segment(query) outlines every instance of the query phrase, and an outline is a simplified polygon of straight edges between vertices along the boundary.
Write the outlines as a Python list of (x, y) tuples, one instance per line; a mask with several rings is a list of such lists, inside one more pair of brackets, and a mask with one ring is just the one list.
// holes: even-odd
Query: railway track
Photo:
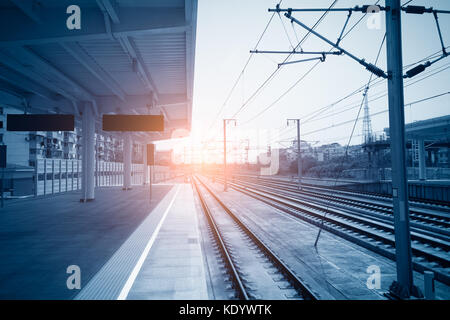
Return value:
[(192, 176), (191, 181), (196, 192), (210, 229), (212, 233), (223, 263), (236, 294), (235, 298), (244, 300), (255, 299), (291, 299), (316, 300), (317, 296), (298, 278), (292, 270), (280, 260), (274, 252), (264, 244), (262, 240), (255, 235), (237, 215), (233, 213), (204, 182)]
[[(358, 208), (375, 211), (388, 217), (393, 217), (393, 211), (392, 200), (368, 199), (361, 199), (357, 194), (338, 191), (326, 188), (327, 189), (306, 186), (299, 190), (297, 184), (289, 184), (271, 181), (273, 179), (267, 179), (243, 178), (239, 177), (234, 179), (246, 182), (253, 183), (267, 187), (277, 189), (294, 194), (313, 197), (315, 199), (322, 199), (334, 204), (338, 203), (350, 206), (354, 208)], [(421, 208), (415, 207), (413, 203), (410, 207), (410, 217), (412, 221), (425, 225), (440, 228), (444, 234), (449, 235), (450, 221), (450, 213), (436, 206), (428, 206), (428, 208)]]
[[(390, 195), (368, 192), (343, 190), (340, 186), (333, 187), (321, 186), (302, 182), (303, 189), (313, 192), (324, 193), (330, 192), (334, 195), (339, 195), (345, 197), (356, 197), (360, 202), (363, 198), (369, 201), (378, 201), (392, 207), (392, 198)], [(449, 213), (450, 214), (450, 202), (410, 198), (409, 200), (410, 206), (419, 209), (426, 209)], [(234, 176), (245, 179), (249, 179), (272, 183), (280, 186), (284, 186), (294, 188), (298, 191), (298, 183), (295, 181), (277, 178), (273, 178), (257, 176), (243, 175), (234, 175)]]
[[(364, 217), (370, 218), (372, 220), (393, 225), (394, 217), (392, 207), (383, 205), (377, 202), (375, 203), (344, 198), (339, 196), (334, 196), (330, 194), (315, 193), (293, 188), (280, 187), (262, 182), (250, 182), (239, 179), (235, 179), (236, 182), (251, 187), (261, 188), (287, 196), (307, 201), (328, 207), (336, 208), (344, 210), (350, 213), (356, 213)], [(450, 235), (450, 215), (435, 213), (440, 219), (434, 218), (426, 217), (412, 210), (410, 213), (411, 225), (413, 230), (438, 239), (447, 240)]]
[[(363, 216), (351, 213), (347, 210), (336, 208), (331, 205), (318, 204), (313, 201), (285, 195), (281, 190), (271, 190), (237, 181), (228, 183), (229, 187), (248, 195), (297, 218), (317, 226), (395, 261), (395, 241), (393, 224), (385, 221), (376, 220), (373, 216)], [(429, 270), (434, 272), (437, 280), (450, 286), (450, 237), (440, 234), (440, 239), (433, 234), (420, 232), (412, 229), (411, 236), (412, 242), (413, 266), (416, 271), (422, 272)]]

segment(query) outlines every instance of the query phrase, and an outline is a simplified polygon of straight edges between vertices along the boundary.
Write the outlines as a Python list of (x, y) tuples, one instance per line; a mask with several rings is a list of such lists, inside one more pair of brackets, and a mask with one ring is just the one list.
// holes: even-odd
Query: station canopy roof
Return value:
[[(197, 0), (0, 0), (0, 91), (20, 99), (20, 105), (32, 113), (74, 113), (78, 116), (85, 105), (92, 107), (99, 121), (102, 114), (164, 114), (166, 131), (160, 133), (136, 133), (136, 138), (156, 140), (170, 138), (172, 131), (181, 128), (190, 130), (191, 122), (197, 11)], [(69, 29), (66, 22), (73, 12), (66, 13), (70, 5), (77, 5), (80, 9), (80, 29)]]

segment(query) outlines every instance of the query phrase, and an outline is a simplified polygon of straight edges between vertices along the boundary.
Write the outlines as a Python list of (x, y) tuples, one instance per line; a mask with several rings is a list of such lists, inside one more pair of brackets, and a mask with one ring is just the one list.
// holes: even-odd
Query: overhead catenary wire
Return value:
[[(323, 140), (301, 140), (310, 143), (318, 144), (319, 142), (322, 144), (332, 143), (337, 142), (342, 140), (346, 140), (347, 141), (349, 137), (349, 135), (345, 135), (347, 136), (335, 137), (331, 139)], [(290, 136), (292, 137), (285, 139), (279, 141), (291, 141), (297, 137), (295, 136)], [(379, 130), (372, 132), (375, 134), (384, 132), (384, 130)], [(352, 136), (354, 137), (360, 137), (364, 135), (365, 134), (362, 133), (358, 134)]]
[(287, 18), (296, 23), (313, 34), (318, 38), (327, 43), (338, 50), (343, 54), (357, 62), (362, 65), (370, 72), (380, 77), (389, 78), (385, 71), (378, 67), (374, 64), (366, 62), (365, 58), (360, 58), (354, 54), (345, 49), (336, 43), (330, 40), (326, 37), (312, 29), (308, 26), (302, 22), (291, 15), (291, 9), (287, 9), (289, 10), (283, 15)]
[[(325, 131), (329, 129), (341, 126), (349, 123), (353, 123), (354, 121), (358, 120), (358, 118), (355, 118), (348, 120), (326, 127), (317, 129), (303, 133), (302, 136), (306, 136), (315, 133)], [(450, 94), (450, 91), (446, 91), (446, 92), (435, 95), (425, 98), (407, 103), (405, 103), (405, 106), (408, 106), (440, 97), (445, 95)], [(383, 109), (383, 110), (373, 113), (370, 114), (371, 117), (374, 116), (381, 114), (386, 113), (390, 110), (386, 109)]]
[[(450, 94), (450, 90), (442, 93), (431, 96), (417, 100), (411, 102), (405, 103), (405, 107), (414, 105), (423, 102), (441, 97)], [(352, 123), (359, 118), (352, 118), (354, 119), (347, 120), (336, 124), (332, 126), (327, 127), (308, 132), (302, 134), (302, 136), (306, 136), (315, 133), (323, 131), (350, 123)], [(337, 141), (349, 138), (351, 135), (343, 137), (338, 138), (334, 138), (330, 140), (321, 141), (322, 143), (329, 142)], [(390, 110), (385, 109), (380, 111), (370, 114), (371, 117), (386, 113)], [(281, 141), (289, 141), (296, 138), (296, 136), (291, 136), (280, 140)], [(271, 143), (275, 143), (279, 141), (271, 141)], [(378, 130), (377, 132), (383, 132), (383, 130)], [(364, 134), (359, 134), (357, 136), (361, 136)], [(352, 136), (355, 137), (355, 135)]]
[[(274, 139), (270, 140), (269, 144), (280, 142), (286, 142), (296, 138), (296, 136), (291, 136), (284, 138), (281, 140), (277, 140), (282, 136), (295, 129), (295, 127), (284, 127), (275, 137)], [(302, 136), (306, 136), (315, 133), (323, 131), (350, 123), (353, 123), (361, 118), (357, 117), (352, 119), (341, 122), (331, 126), (322, 128), (307, 132), (302, 134)], [(405, 107), (414, 105), (423, 102), (441, 97), (446, 95), (450, 95), (450, 91), (446, 91), (444, 92), (416, 100), (406, 103), (405, 102)], [(388, 108), (374, 113), (370, 113), (371, 117), (386, 113), (388, 112)], [(333, 141), (342, 140), (351, 137), (351, 135), (338, 138), (334, 138), (329, 142)], [(362, 136), (362, 134), (357, 135), (353, 135), (353, 137), (358, 136)], [(378, 130), (377, 132), (383, 132), (383, 130)], [(321, 142), (327, 142), (326, 140)]]
[(283, 29), (287, 39), (290, 44), (291, 48), (294, 49), (294, 46), (287, 31), (285, 24), (282, 18), (281, 17), (280, 13), (277, 13), (278, 16), (282, 25)]
[[(370, 83), (374, 74), (371, 72), (368, 82), (358, 111), (357, 116), (352, 127), (351, 133), (346, 146), (345, 151), (340, 164), (338, 173), (334, 182), (334, 187), (335, 187), (340, 176), (343, 170), (342, 166), (347, 156), (349, 147), (357, 124), (359, 119), (360, 114), (369, 88)], [(328, 202), (326, 207), (325, 212), (322, 218), (319, 230), (314, 245), (316, 248), (323, 226), (325, 217), (327, 213), (330, 202)], [(376, 65), (380, 56), (382, 48), (385, 42), (386, 38), (386, 33), (385, 33), (382, 40), (375, 60), (374, 65)]]
[[(340, 107), (338, 113), (336, 110), (332, 113), (331, 114), (327, 114), (319, 118), (317, 117), (318, 115), (311, 117), (304, 121), (303, 122), (304, 125), (313, 122), (317, 121), (334, 116), (353, 109), (359, 106), (359, 104), (352, 103)], [(403, 86), (406, 88), (412, 85), (422, 81), (432, 76), (440, 73), (450, 68), (450, 63), (447, 64), (437, 69), (439, 69), (438, 71), (432, 70), (430, 70), (430, 74), (422, 78), (415, 81), (411, 81)], [(387, 96), (387, 94), (386, 90), (383, 90), (383, 91), (375, 95), (375, 97), (367, 101), (369, 102), (373, 102)], [(341, 108), (347, 108), (345, 109), (341, 110), (343, 109)], [(436, 72), (431, 72), (434, 71)]]
[[(275, 76), (282, 68), (283, 67), (279, 67), (274, 70), (269, 76), (253, 93), (240, 107), (233, 115), (234, 116), (231, 117), (236, 118), (237, 116), (250, 102)], [(311, 29), (314, 30), (322, 21), (327, 14), (328, 12), (329, 11), (325, 11), (313, 26)], [(300, 41), (296, 46), (294, 49), (295, 50), (306, 40), (311, 33), (312, 32), (308, 32)], [(289, 60), (292, 55), (293, 54), (289, 54), (283, 61), (282, 63), (283, 63)], [(334, 0), (330, 6), (328, 7), (331, 8), (336, 4), (338, 0)]]
[[(208, 133), (209, 132), (216, 122), (218, 118), (222, 113), (224, 109), (232, 95), (236, 87), (243, 75), (253, 56), (253, 54), (250, 54), (240, 73), (239, 74), (221, 107), (217, 113), (208, 129)], [(275, 13), (273, 13), (269, 19), (262, 33), (258, 39), (254, 47), (255, 51), (264, 36), (272, 21), (275, 15)], [(278, 4), (281, 4), (283, 0), (280, 0)]]
[[(336, 101), (323, 107), (304, 116), (302, 119), (305, 119), (304, 122), (305, 123), (319, 115), (343, 101), (363, 91), (366, 85), (362, 86)], [(448, 63), (438, 68), (431, 70), (421, 76), (423, 76), (432, 73), (431, 75), (425, 77), (413, 82), (406, 80), (408, 84), (404, 86), (406, 87), (413, 84), (421, 81), (437, 73), (444, 71), (446, 68), (444, 70), (440, 70), (434, 73), (432, 72), (434, 71), (448, 65)], [(373, 80), (370, 84), (372, 88), (381, 84), (385, 82), (385, 79), (379, 78)], [(409, 66), (417, 64), (428, 59), (435, 54), (433, 54), (416, 62), (404, 67), (404, 69), (408, 68)]]
[[(436, 57), (441, 55), (442, 50), (438, 50), (438, 51), (433, 53), (426, 57), (421, 59), (421, 60), (405, 65), (404, 68), (408, 68), (414, 65), (418, 64), (427, 60), (432, 59)], [(446, 49), (450, 48), (450, 46), (448, 46), (444, 49)]]
[[(376, 79), (371, 82), (370, 83), (371, 87), (375, 85), (383, 83), (385, 81), (382, 79)], [(353, 30), (356, 26), (356, 24), (348, 30), (345, 34), (346, 35)], [(360, 89), (353, 93), (354, 94), (349, 96), (352, 96), (356, 94), (361, 92), (364, 88), (362, 90)], [(412, 1), (409, 1), (402, 5), (405, 5), (411, 2)], [(361, 17), (361, 18), (358, 22), (362, 20), (363, 20), (364, 17)], [(425, 59), (421, 60), (424, 61)], [(246, 121), (245, 123), (247, 123)], [(295, 29), (294, 30), (295, 32)]]
[(446, 50), (438, 18), (438, 13), (450, 13), (450, 11), (446, 10), (437, 10), (432, 8), (427, 8), (423, 6), (407, 6), (400, 9), (406, 13), (415, 14), (432, 13), (434, 17), (437, 30), (440, 42), (442, 53), (440, 56), (434, 59), (426, 61), (426, 62), (408, 70), (403, 76), (405, 78), (410, 78), (415, 76), (421, 73), (427, 69), (427, 68), (450, 55)]
[[(334, 113), (330, 115), (326, 115), (318, 119), (316, 117), (324, 112), (323, 108), (328, 108), (335, 105), (356, 94), (364, 91), (367, 86), (367, 82), (366, 84), (359, 88), (353, 91), (342, 98), (318, 110), (320, 113), (315, 111), (315, 112), (310, 113), (311, 117), (302, 116), (302, 119), (307, 119), (301, 122), (305, 125), (320, 119), (327, 118), (330, 116), (336, 115)], [(430, 70), (422, 75), (423, 77), (414, 81), (410, 79), (405, 82), (405, 88), (425, 80), (450, 68), (450, 62), (437, 68)], [(284, 127), (284, 130), (281, 130), (275, 138), (269, 142), (269, 144), (276, 143), (276, 139), (278, 139), (282, 136), (286, 135), (290, 131), (289, 128), (293, 129), (295, 127)], [(316, 131), (318, 132), (335, 127), (353, 122), (356, 119), (352, 119), (343, 123), (334, 124), (331, 126), (319, 129)], [(369, 85), (373, 87), (385, 82), (384, 79), (378, 78), (379, 81), (374, 81), (373, 78)], [(360, 103), (356, 104), (351, 103), (341, 107), (345, 107), (352, 106), (345, 110), (346, 111), (353, 109), (360, 106)], [(376, 96), (368, 102), (379, 100), (387, 94), (383, 94), (380, 96)], [(312, 134), (312, 132), (307, 132), (302, 134), (302, 136)], [(371, 116), (379, 115), (378, 114), (371, 114)], [(419, 61), (411, 64), (419, 63)], [(384, 111), (380, 113), (384, 113), (388, 111)], [(405, 105), (412, 104), (410, 103)], [(296, 137), (292, 137), (291, 139)]]
[[(263, 114), (270, 109), (277, 103), (294, 88), (312, 71), (316, 68), (320, 61), (318, 61), (304, 74), (286, 90), (276, 99), (265, 108), (253, 117), (243, 122), (241, 122), (241, 126), (249, 123), (258, 118)], [(341, 41), (360, 23), (366, 14), (365, 14), (354, 24), (353, 24), (351, 28), (342, 36)], [(379, 0), (374, 4), (376, 5), (381, 1)], [(333, 50), (332, 46), (329, 51)], [(327, 13), (328, 11), (324, 12)], [(313, 25), (312, 30), (314, 27)], [(236, 116), (235, 114), (234, 117)]]
[[(298, 44), (299, 40), (296, 30), (295, 29), (295, 28), (294, 24), (291, 22), (291, 25), (293, 32), (294, 35)], [(301, 50), (301, 47), (300, 48)]]
[[(302, 115), (303, 123), (307, 123), (310, 119), (314, 118), (319, 115), (338, 104), (351, 97), (363, 91), (367, 85), (366, 83), (343, 97), (323, 107), (309, 113), (303, 116)], [(434, 56), (442, 52), (439, 50), (420, 60), (412, 63), (404, 67), (404, 69), (422, 62), (429, 59)], [(372, 88), (385, 82), (385, 79), (381, 78), (378, 78), (371, 80), (370, 85)], [(436, 69), (428, 71), (431, 72)], [(410, 85), (417, 82), (412, 83), (408, 85)]]

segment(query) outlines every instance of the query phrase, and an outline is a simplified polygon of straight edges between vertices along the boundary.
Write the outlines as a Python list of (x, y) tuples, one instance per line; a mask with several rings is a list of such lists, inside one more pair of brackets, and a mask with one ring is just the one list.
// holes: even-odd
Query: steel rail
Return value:
[(239, 299), (244, 300), (248, 300), (250, 299), (248, 294), (239, 275), (226, 245), (208, 206), (207, 205), (205, 200), (200, 191), (196, 181), (193, 179), (191, 179), (193, 185), (196, 191), (200, 201), (203, 211), (205, 215), (219, 247), (223, 258), (230, 275), (232, 283), (234, 288), (237, 292)]
[[(381, 207), (375, 204), (371, 205), (367, 205), (361, 204), (357, 201), (346, 200), (342, 200), (338, 197), (305, 191), (292, 188), (287, 189), (263, 183), (258, 183), (245, 181), (240, 183), (243, 185), (257, 186), (275, 191), (289, 197), (293, 197), (301, 201), (311, 201), (319, 205), (345, 210), (352, 214), (355, 213), (379, 222), (393, 224), (393, 218), (392, 209)], [(411, 222), (411, 226), (414, 227), (414, 231), (422, 233), (426, 235), (439, 238), (448, 241), (450, 236), (450, 229), (447, 227), (448, 223), (442, 223), (442, 227), (433, 226), (429, 225), (430, 221), (437, 225), (439, 221), (425, 218), (424, 219), (428, 224), (420, 220), (420, 218), (415, 216), (410, 217), (416, 219), (422, 222)], [(242, 181), (244, 180), (238, 179), (236, 181)]]
[[(282, 196), (276, 195), (269, 195), (256, 191), (249, 190), (248, 188), (238, 186), (234, 183), (230, 183), (230, 187), (236, 190), (276, 208), (294, 217), (318, 226), (323, 225), (321, 226), (326, 230), (348, 240), (364, 247), (370, 250), (380, 254), (392, 260), (395, 260), (395, 241), (385, 236), (367, 230), (363, 230), (358, 226), (350, 224), (346, 222), (337, 220), (316, 212), (311, 211), (312, 207), (305, 204), (288, 203), (285, 199), (281, 200)], [(422, 272), (429, 270), (434, 272), (437, 280), (450, 286), (450, 276), (440, 270), (434, 269), (416, 261), (413, 261), (413, 266), (416, 271)], [(447, 259), (432, 254), (417, 248), (412, 248), (416, 258), (424, 258), (431, 262), (439, 263), (444, 268), (448, 268), (450, 263)], [(359, 235), (385, 244), (392, 248), (392, 250), (388, 250), (354, 236), (352, 233), (360, 234)], [(314, 210), (317, 210), (322, 212), (326, 211), (322, 207)], [(338, 229), (345, 229), (349, 232), (344, 232)], [(327, 223), (322, 225), (322, 220)]]
[(305, 300), (317, 300), (318, 298), (315, 293), (314, 293), (305, 285), (303, 283), (287, 265), (281, 261), (279, 257), (266, 245), (263, 242), (257, 235), (253, 233), (245, 223), (233, 213), (217, 195), (199, 178), (195, 177), (200, 184), (202, 185), (224, 210), (241, 228), (246, 234), (257, 246), (264, 254), (284, 276), (291, 284), (301, 295)]
[[(273, 188), (278, 188), (287, 192), (308, 195), (341, 203), (370, 210), (376, 210), (393, 216), (393, 212), (392, 205), (377, 202), (377, 203), (370, 202), (370, 200), (356, 199), (343, 196), (335, 195), (333, 191), (325, 189), (318, 191), (308, 191), (309, 187), (305, 187), (300, 190), (299, 191), (296, 184), (287, 185), (279, 182), (266, 180), (264, 181), (253, 179), (237, 178), (241, 181), (256, 181), (255, 184)], [(447, 229), (450, 228), (450, 216), (444, 214), (420, 211), (420, 208), (410, 208), (410, 217), (415, 220), (419, 221), (423, 223), (433, 224)], [(434, 208), (429, 208), (428, 210), (437, 210)], [(372, 200), (376, 202), (380, 200)], [(358, 197), (356, 195), (352, 197)]]
[[(285, 201), (292, 202), (299, 205), (305, 206), (312, 209), (330, 214), (344, 220), (349, 219), (359, 224), (363, 224), (371, 228), (379, 229), (387, 233), (393, 234), (394, 230), (393, 226), (369, 220), (369, 219), (356, 216), (356, 215), (338, 211), (338, 210), (328, 206), (314, 204), (310, 202), (285, 196), (281, 194), (259, 189), (252, 187), (250, 188), (246, 187), (246, 190), (251, 191), (260, 192), (277, 197)], [(450, 251), (450, 245), (437, 240), (412, 233), (410, 239), (438, 247), (446, 251)], [(447, 260), (430, 254), (419, 249), (413, 249), (413, 252), (419, 255), (427, 255), (429, 258), (440, 262), (443, 266), (450, 267), (450, 262)], [(339, 222), (329, 217), (329, 221), (334, 223)], [(239, 187), (235, 182), (234, 184)], [(393, 240), (391, 240), (393, 244)]]
[[(387, 202), (393, 200), (389, 195), (369, 192), (355, 191), (351, 191), (345, 190), (338, 186), (332, 188), (330, 187), (304, 183), (303, 185), (308, 189), (319, 190), (322, 192), (338, 193), (342, 195), (346, 195), (358, 197), (365, 197), (378, 200)], [(450, 213), (450, 203), (448, 202), (422, 199), (418, 199), (421, 201), (414, 200), (409, 203), (418, 209), (419, 208), (431, 210), (437, 210), (441, 211), (443, 210)], [(296, 182), (284, 181), (280, 179), (270, 178), (262, 178), (257, 176), (253, 176), (239, 175), (242, 177), (252, 179), (259, 181), (263, 180), (268, 182), (293, 187), (297, 186)], [(416, 197), (411, 199), (417, 199)], [(419, 213), (420, 214), (426, 214), (424, 213)]]

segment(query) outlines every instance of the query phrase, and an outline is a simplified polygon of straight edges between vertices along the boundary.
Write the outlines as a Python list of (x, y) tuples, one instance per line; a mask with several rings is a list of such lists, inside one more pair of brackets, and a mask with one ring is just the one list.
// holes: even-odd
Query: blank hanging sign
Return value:
[(164, 115), (114, 115), (104, 114), (103, 117), (103, 131), (164, 131)]
[(7, 131), (74, 131), (74, 125), (75, 121), (74, 115), (50, 114), (7, 114)]

